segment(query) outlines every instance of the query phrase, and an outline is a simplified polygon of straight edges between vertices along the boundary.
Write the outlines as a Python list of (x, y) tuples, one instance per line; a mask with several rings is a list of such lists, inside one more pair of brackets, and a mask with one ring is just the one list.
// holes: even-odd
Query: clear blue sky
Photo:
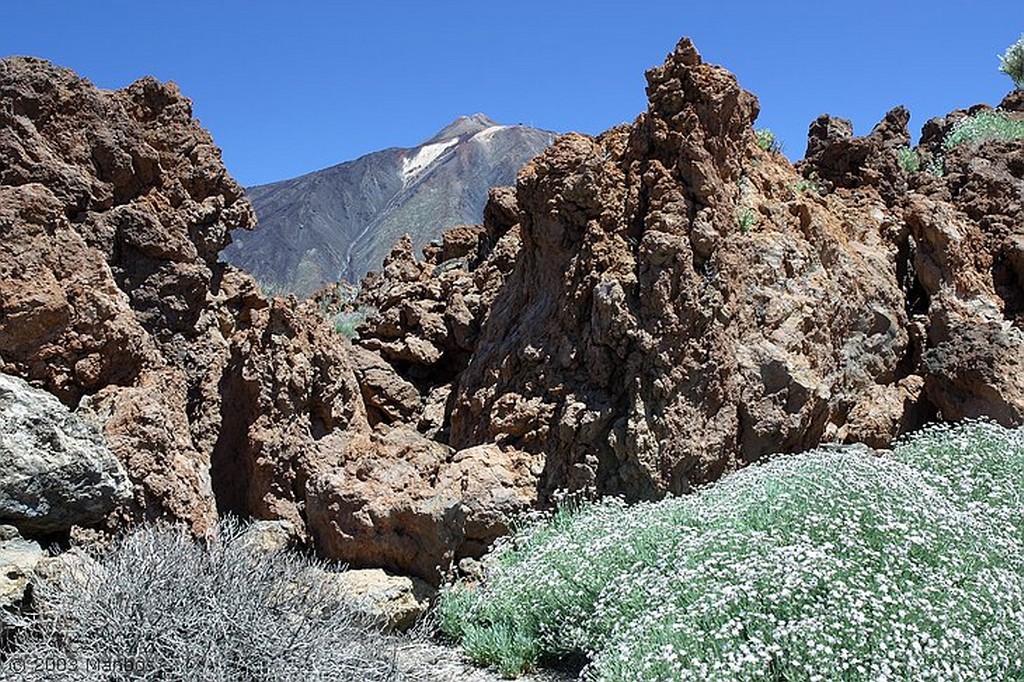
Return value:
[(761, 99), (762, 113), (757, 125), (775, 130), (791, 159), (802, 157), (808, 123), (824, 111), (852, 119), (858, 134), (866, 133), (892, 105), (909, 106), (915, 135), (927, 118), (979, 102), (997, 103), (1013, 83), (997, 71), (997, 55), (1024, 32), (1024, 6), (1019, 1), (927, 2), (872, 1), (652, 2), (560, 1), (468, 2), (191, 0), (4, 0), (0, 16), (0, 53), (40, 56), (73, 69), (103, 88), (119, 88), (146, 74), (177, 82), (195, 102), (195, 112), (222, 148), (228, 169), (246, 186), (298, 175), (389, 146), (415, 146), (459, 115), (483, 112), (502, 123), (524, 123), (557, 131), (597, 132), (633, 118), (646, 107), (643, 71), (661, 62), (683, 34), (693, 38), (706, 60), (726, 66)]

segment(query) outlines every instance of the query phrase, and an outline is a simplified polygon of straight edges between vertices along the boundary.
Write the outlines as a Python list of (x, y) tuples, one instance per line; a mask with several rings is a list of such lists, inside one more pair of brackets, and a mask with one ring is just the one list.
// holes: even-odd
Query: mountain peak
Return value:
[(460, 116), (440, 131), (430, 139), (423, 143), (425, 145), (449, 140), (456, 137), (460, 137), (464, 135), (472, 135), (485, 129), (499, 125), (499, 124), (482, 113), (477, 113), (469, 116)]

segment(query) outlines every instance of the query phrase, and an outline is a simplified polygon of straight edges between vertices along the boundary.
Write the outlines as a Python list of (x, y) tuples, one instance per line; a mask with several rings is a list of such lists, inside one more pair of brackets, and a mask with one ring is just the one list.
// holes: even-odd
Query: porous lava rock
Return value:
[[(830, 442), (863, 442), (878, 448), (927, 420), (989, 417), (1010, 426), (1024, 422), (1024, 141), (947, 143), (949, 132), (983, 105), (927, 122), (919, 147), (910, 151), (906, 109), (895, 107), (867, 136), (856, 137), (847, 121), (827, 115), (812, 123), (807, 157), (795, 167), (779, 153), (759, 147), (753, 128), (759, 104), (727, 70), (705, 63), (691, 42), (684, 38), (661, 66), (647, 72), (648, 111), (597, 137), (567, 134), (520, 172), (515, 188), (492, 189), (482, 225), (456, 227), (417, 259), (410, 240), (400, 240), (351, 305), (367, 315), (354, 346), (326, 324), (322, 302), (267, 299), (249, 277), (216, 261), (232, 230), (252, 226), (252, 211), (176, 87), (145, 79), (119, 92), (104, 92), (37, 59), (4, 59), (0, 77), (0, 371), (22, 377), (99, 425), (135, 487), (120, 520), (165, 517), (186, 520), (200, 533), (220, 511), (288, 522), (325, 555), (355, 565), (413, 574), (435, 583), (459, 560), (477, 555), (508, 527), (508, 517), (572, 489), (637, 499), (680, 493), (749, 462)], [(915, 171), (906, 165), (908, 151), (940, 174)]]
[[(453, 228), (442, 234), (441, 244), (425, 249), (425, 259), (417, 260), (409, 238), (398, 240), (379, 272), (370, 273), (363, 282), (354, 306), (368, 313), (355, 343), (373, 354), (357, 352), (364, 389), (373, 386), (372, 395), (365, 393), (372, 423), (410, 423), (431, 438), (447, 439), (453, 385), (474, 355), (481, 328), (520, 252), (518, 213), (513, 187), (492, 188), (485, 210), (483, 226)], [(379, 359), (386, 360), (393, 373), (381, 366)]]
[(218, 511), (288, 520), (302, 528), (303, 483), (323, 461), (332, 464), (333, 434), (366, 425), (360, 390), (347, 355), (347, 340), (331, 331), (313, 307), (264, 297), (251, 278), (217, 261), (231, 230), (252, 227), (255, 218), (240, 186), (229, 176), (208, 133), (192, 117), (191, 104), (174, 86), (146, 78), (118, 92), (101, 91), (68, 71), (31, 58), (4, 59), (0, 79), (2, 133), (0, 151), (0, 368), (46, 389), (102, 427), (109, 445), (134, 482), (134, 499), (113, 523), (163, 517), (184, 521), (200, 534), (210, 527)]
[(640, 498), (678, 492), (768, 454), (809, 448), (824, 440), (887, 440), (901, 430), (903, 409), (879, 419), (853, 421), (849, 417), (889, 392), (900, 409), (904, 392), (916, 390), (899, 366), (908, 349), (907, 316), (894, 258), (903, 227), (877, 193), (848, 200), (804, 190), (798, 174), (784, 158), (757, 146), (752, 128), (759, 105), (728, 71), (705, 63), (685, 38), (662, 66), (647, 72), (649, 107), (632, 125), (615, 128), (598, 137), (565, 135), (520, 173), (516, 194), (522, 250), (486, 318), (474, 356), (458, 381), (451, 420), (451, 443), (456, 449), (491, 442), (546, 456), (541, 492), (579, 488)]
[(925, 379), (924, 392), (944, 419), (992, 418), (1009, 427), (1024, 423), (1024, 228), (1024, 140), (968, 142), (944, 150), (942, 177), (922, 176), (903, 202), (909, 233), (909, 272), (915, 273), (917, 316), (923, 332), (921, 372)]
[(308, 524), (321, 552), (355, 567), (380, 567), (410, 573), (437, 585), (448, 570), (463, 556), (479, 557), (493, 540), (507, 532), (509, 519), (535, 505), (540, 458), (490, 444), (457, 452), (409, 428), (380, 428), (351, 438), (341, 458), (343, 465), (325, 471), (307, 484), (307, 506)]
[[(705, 63), (685, 38), (662, 66), (648, 72), (648, 112), (600, 136), (565, 135), (520, 173), (517, 186), (493, 191), (481, 229), (462, 229), (415, 260), (410, 243), (398, 243), (381, 272), (367, 277), (357, 300), (371, 311), (357, 343), (386, 359), (397, 376), (385, 382), (408, 412), (416, 407), (406, 381), (419, 391), (421, 412), (409, 422), (460, 451), (487, 444), (534, 455), (544, 464), (538, 483), (542, 503), (566, 488), (645, 499), (682, 491), (774, 453), (804, 450), (824, 442), (863, 442), (879, 449), (928, 420), (985, 417), (1020, 425), (1024, 400), (1020, 379), (1024, 268), (1021, 141), (986, 142), (946, 150), (944, 140), (960, 121), (987, 108), (980, 105), (927, 123), (919, 149), (909, 149), (908, 111), (897, 106), (866, 136), (856, 137), (849, 122), (825, 114), (811, 125), (806, 159), (794, 166), (779, 154), (759, 148), (752, 130), (758, 103), (726, 70)], [(944, 176), (913, 170), (907, 153), (935, 167), (937, 154), (945, 155)], [(381, 421), (398, 420), (392, 408)], [(456, 314), (466, 300), (469, 316)]]
[(196, 444), (206, 434), (190, 432), (204, 406), (196, 398), (197, 376), (210, 362), (192, 351), (195, 340), (208, 338), (212, 321), (205, 298), (218, 288), (223, 271), (215, 261), (232, 228), (250, 226), (254, 218), (239, 186), (226, 173), (210, 137), (191, 116), (191, 105), (175, 87), (146, 78), (118, 92), (103, 92), (67, 70), (33, 58), (9, 58), (0, 62), (0, 291), (0, 369), (48, 390), (73, 409), (86, 398), (83, 412), (100, 417), (112, 451), (125, 466), (135, 486), (134, 504), (123, 512), (131, 518), (167, 516), (188, 521), (199, 532), (209, 526), (216, 512), (209, 481), (210, 452)]
[[(1021, 375), (1024, 262), (1021, 141), (992, 141), (947, 148), (946, 137), (965, 118), (987, 109), (983, 104), (927, 122), (919, 149), (910, 150), (907, 109), (896, 107), (866, 136), (856, 137), (849, 122), (826, 114), (811, 124), (806, 158), (794, 167), (780, 154), (760, 148), (752, 131), (758, 104), (725, 69), (704, 63), (691, 42), (684, 38), (662, 66), (648, 72), (648, 112), (597, 137), (567, 134), (521, 171), (516, 188), (493, 191), (481, 229), (463, 230), (416, 261), (408, 244), (399, 243), (381, 273), (368, 277), (358, 299), (374, 308), (358, 342), (381, 353), (398, 375), (419, 389), (423, 410), (419, 426), (459, 450), (490, 443), (542, 458), (539, 497), (545, 503), (563, 488), (644, 498), (679, 492), (774, 453), (804, 450), (823, 442), (863, 442), (879, 449), (928, 420), (987, 416), (1010, 426), (1024, 421)], [(455, 291), (470, 301), (471, 333), (456, 341), (457, 317), (446, 312)], [(908, 154), (944, 170), (940, 176), (907, 166)]]

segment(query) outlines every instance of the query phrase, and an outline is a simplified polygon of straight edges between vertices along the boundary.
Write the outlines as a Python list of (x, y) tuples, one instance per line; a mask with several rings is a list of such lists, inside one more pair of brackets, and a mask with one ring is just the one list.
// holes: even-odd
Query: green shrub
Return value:
[(1013, 44), (999, 57), (1000, 61), (1000, 65), (999, 70), (1011, 77), (1015, 85), (1018, 89), (1024, 87), (1024, 35)]
[(736, 215), (737, 225), (744, 234), (749, 232), (751, 229), (757, 225), (758, 221), (757, 215), (755, 211), (749, 208), (745, 208), (738, 211)]
[(46, 593), (45, 607), (5, 660), (0, 654), (0, 680), (161, 680), (258, 681), (303, 680), (372, 681), (396, 679), (392, 648), (382, 636), (363, 626), (354, 612), (340, 606), (325, 586), (300, 577), (315, 562), (293, 553), (259, 554), (241, 542), (243, 527), (229, 521), (220, 527), (219, 540), (204, 547), (179, 529), (145, 527), (128, 536), (113, 549), (98, 557), (103, 570), (89, 573), (84, 581), (66, 579)]
[(367, 314), (365, 310), (357, 310), (353, 312), (343, 312), (335, 315), (332, 321), (336, 332), (341, 334), (350, 339), (354, 339), (358, 338), (358, 327), (366, 320)]
[(943, 154), (934, 154), (926, 164), (924, 168), (925, 172), (929, 173), (937, 177), (942, 177), (945, 172), (945, 164)]
[(1024, 574), (1021, 551), (1024, 540), (1024, 434), (985, 423), (933, 428), (899, 445), (891, 457), (878, 457), (865, 448), (842, 448), (781, 457), (736, 473), (695, 495), (630, 506), (612, 500), (556, 514), (549, 521), (533, 523), (501, 543), (485, 561), (486, 574), (481, 586), (457, 584), (445, 590), (440, 604), (441, 624), (474, 659), (512, 674), (534, 666), (545, 657), (583, 654), (590, 660), (581, 676), (588, 680), (940, 680), (1021, 679), (1024, 675)]
[(909, 174), (919, 171), (921, 167), (919, 158), (914, 150), (908, 147), (901, 147), (897, 151), (899, 162), (904, 172)]
[(801, 179), (792, 185), (793, 191), (799, 193), (806, 193), (821, 194), (822, 188), (820, 184), (812, 180), (806, 179)]
[(766, 151), (773, 152), (781, 152), (783, 148), (781, 143), (773, 132), (769, 129), (755, 129), (754, 133), (758, 146)]
[(967, 143), (978, 143), (993, 140), (1010, 140), (1024, 138), (1024, 121), (1014, 119), (1005, 112), (994, 110), (983, 110), (962, 119), (956, 123), (943, 142), (944, 149), (949, 150), (959, 145)]

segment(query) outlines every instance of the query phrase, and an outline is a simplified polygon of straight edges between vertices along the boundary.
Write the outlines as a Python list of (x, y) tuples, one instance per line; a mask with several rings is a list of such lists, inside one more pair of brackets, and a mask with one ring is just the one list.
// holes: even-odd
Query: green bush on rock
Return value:
[(881, 457), (864, 448), (851, 447), (784, 456), (741, 471), (692, 496), (628, 506), (613, 500), (562, 511), (529, 525), (501, 543), (486, 560), (482, 584), (455, 584), (444, 593), (439, 612), (442, 629), (461, 642), (469, 656), (511, 675), (534, 666), (545, 657), (584, 655), (589, 661), (581, 676), (590, 680), (930, 680), (1019, 679), (1024, 676), (1024, 511), (1024, 434), (983, 422), (932, 428), (898, 445), (890, 456)]
[(783, 148), (781, 142), (771, 129), (763, 128), (754, 130), (755, 138), (759, 147), (765, 151), (776, 153), (781, 153)]

